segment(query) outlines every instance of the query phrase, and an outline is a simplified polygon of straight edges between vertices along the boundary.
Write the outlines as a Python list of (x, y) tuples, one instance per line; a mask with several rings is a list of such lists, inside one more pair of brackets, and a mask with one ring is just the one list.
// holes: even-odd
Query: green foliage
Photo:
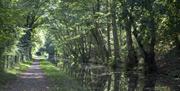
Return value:
[(21, 27), (23, 23), (23, 19), (22, 18), (23, 14), (24, 14), (22, 10), (20, 9), (19, 8), (16, 1), (7, 0), (3, 1), (1, 0), (0, 3), (1, 3), (0, 10), (1, 11), (0, 18), (1, 21), (0, 22), (1, 26), (0, 24), (0, 50), (1, 48), (0, 52), (0, 56), (2, 56), (3, 52), (7, 52), (4, 54), (12, 53), (9, 55), (16, 55), (17, 49), (18, 51), (17, 45), (19, 41), (19, 40), (23, 34), (24, 32), (24, 28)]
[[(146, 59), (145, 54), (147, 57), (152, 56), (152, 61), (147, 64), (149, 66), (153, 62), (157, 62), (158, 67), (160, 68), (162, 64), (168, 64), (161, 60), (155, 61), (154, 59), (161, 59), (163, 57), (173, 49), (179, 49), (180, 40), (179, 29), (180, 24), (179, 1), (175, 0), (120, 0), (122, 1), (114, 0), (0, 0), (0, 58), (4, 58), (7, 55), (21, 56), (27, 58), (29, 55), (34, 54), (38, 51), (45, 52), (52, 54), (56, 61), (60, 58), (64, 59), (62, 64), (67, 65), (71, 72), (75, 74), (80, 72), (84, 75), (81, 80), (87, 85), (88, 83), (84, 81), (86, 77), (94, 77), (87, 72), (93, 73), (93, 70), (88, 65), (104, 66), (107, 68), (107, 72), (114, 72), (114, 65), (125, 64), (131, 55), (137, 55), (137, 60), (143, 59), (144, 63), (151, 58)], [(60, 82), (65, 79), (71, 79), (69, 77), (65, 78), (64, 73), (63, 73), (55, 67), (48, 63), (47, 64), (42, 61), (42, 67), (50, 78)], [(4, 65), (4, 61), (0, 59), (0, 70), (2, 70)], [(102, 90), (107, 88), (100, 81), (95, 84), (99, 84), (102, 86)], [(121, 62), (116, 62), (116, 57), (120, 55)], [(64, 86), (63, 90), (67, 90), (68, 86)], [(132, 43), (127, 40), (131, 37)], [(133, 60), (128, 61), (134, 65)], [(93, 82), (94, 79), (90, 79), (90, 83)], [(65, 85), (68, 83), (56, 83)], [(129, 52), (134, 50), (134, 54)], [(82, 73), (82, 69), (87, 69), (84, 71)], [(115, 46), (121, 44), (116, 48)], [(123, 65), (122, 68), (126, 68)], [(151, 65), (150, 68), (154, 68)], [(69, 88), (75, 88), (74, 86)], [(128, 31), (130, 31), (128, 36)], [(119, 51), (115, 53), (118, 49)]]

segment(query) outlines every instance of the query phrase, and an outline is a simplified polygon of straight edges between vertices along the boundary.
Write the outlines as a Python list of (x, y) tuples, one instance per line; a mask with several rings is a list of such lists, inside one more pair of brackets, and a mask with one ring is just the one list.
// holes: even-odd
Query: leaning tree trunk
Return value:
[(135, 27), (135, 29), (134, 29), (133, 33), (135, 37), (140, 48), (144, 58), (144, 71), (145, 81), (143, 91), (154, 91), (155, 84), (156, 82), (157, 70), (157, 66), (155, 60), (155, 54), (154, 50), (155, 44), (155, 30), (154, 23), (156, 22), (152, 21), (151, 22), (151, 30), (149, 30), (150, 32), (150, 39), (149, 37), (150, 43), (148, 45), (147, 49), (148, 49), (150, 50), (145, 50), (145, 48), (143, 44), (141, 42), (141, 38), (138, 37), (138, 33)]
[(137, 86), (138, 75), (136, 71), (138, 70), (136, 70), (138, 63), (138, 62), (135, 50), (134, 49), (133, 44), (131, 31), (132, 23), (133, 23), (132, 21), (132, 17), (130, 16), (128, 11), (127, 10), (126, 8), (125, 10), (127, 15), (126, 15), (127, 17), (125, 19), (126, 24), (125, 22), (126, 37), (126, 40), (128, 52), (128, 56), (126, 66), (127, 75), (128, 79), (128, 91), (135, 91), (135, 89)]

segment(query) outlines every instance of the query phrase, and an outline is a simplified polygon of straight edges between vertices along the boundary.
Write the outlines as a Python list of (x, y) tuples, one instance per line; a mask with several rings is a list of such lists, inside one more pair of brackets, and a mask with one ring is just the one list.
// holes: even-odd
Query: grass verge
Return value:
[(47, 61), (43, 60), (40, 61), (40, 66), (45, 73), (47, 77), (51, 84), (50, 89), (50, 91), (88, 91), (80, 85), (77, 80), (76, 80), (69, 76), (65, 73), (56, 67), (51, 63)]
[(1, 91), (1, 89), (5, 88), (5, 87), (7, 83), (15, 80), (19, 74), (27, 70), (30, 66), (32, 62), (30, 61), (25, 61), (27, 62), (22, 62), (18, 64), (14, 67), (7, 69), (3, 72), (0, 72), (0, 91)]

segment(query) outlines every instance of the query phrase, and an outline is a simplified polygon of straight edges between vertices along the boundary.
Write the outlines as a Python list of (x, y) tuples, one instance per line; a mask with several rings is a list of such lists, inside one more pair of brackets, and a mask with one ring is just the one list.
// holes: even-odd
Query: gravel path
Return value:
[(37, 60), (33, 62), (31, 67), (25, 72), (21, 74), (17, 80), (13, 83), (12, 83), (7, 91), (48, 91), (49, 87), (48, 88), (48, 83), (47, 79), (46, 79), (44, 74), (40, 68), (39, 65), (39, 61)]

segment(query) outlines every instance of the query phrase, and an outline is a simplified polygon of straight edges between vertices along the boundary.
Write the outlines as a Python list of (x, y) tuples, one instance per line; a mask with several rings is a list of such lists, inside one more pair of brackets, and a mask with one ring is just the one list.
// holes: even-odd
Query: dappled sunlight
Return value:
[[(53, 87), (50, 91), (180, 91), (180, 11), (180, 0), (0, 0), (0, 91), (1, 91), (1, 85), (7, 84), (8, 91), (47, 91), (51, 84)], [(14, 79), (18, 80), (10, 80), (12, 76)]]
[(34, 61), (36, 62), (33, 62), (31, 66), (27, 72), (23, 73), (22, 73), (20, 77), (23, 78), (36, 78), (41, 79), (39, 78), (44, 78), (44, 74), (41, 70), (39, 66), (39, 62), (38, 61)]

